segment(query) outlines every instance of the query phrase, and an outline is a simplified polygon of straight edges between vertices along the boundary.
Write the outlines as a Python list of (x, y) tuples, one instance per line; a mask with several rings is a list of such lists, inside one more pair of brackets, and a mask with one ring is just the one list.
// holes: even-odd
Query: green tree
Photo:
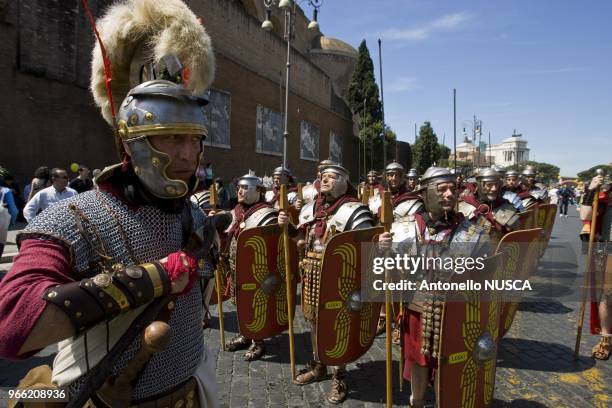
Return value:
[(577, 174), (579, 180), (586, 182), (590, 181), (595, 175), (595, 171), (598, 169), (602, 169), (603, 170), (605, 175), (609, 177), (612, 176), (612, 167), (611, 165), (601, 164), (602, 165), (598, 165), (594, 166), (587, 170), (582, 171)]
[(354, 114), (358, 115), (363, 127), (382, 121), (382, 104), (380, 100), (379, 91), (378, 87), (375, 81), (374, 70), (374, 66), (365, 40), (362, 40), (359, 49), (358, 61), (349, 85), (347, 98), (349, 106)]
[(426, 121), (420, 128), (419, 133), (412, 150), (413, 160), (414, 166), (419, 174), (423, 174), (427, 168), (431, 167), (440, 157), (442, 150), (438, 142), (437, 136), (431, 126), (431, 123)]
[(539, 181), (545, 184), (549, 184), (557, 182), (559, 175), (560, 168), (556, 166), (548, 163), (541, 162), (528, 161), (512, 165), (506, 168), (506, 170), (515, 170), (519, 172), (519, 173), (523, 171), (525, 167), (529, 165), (534, 166), (537, 170), (537, 177)]

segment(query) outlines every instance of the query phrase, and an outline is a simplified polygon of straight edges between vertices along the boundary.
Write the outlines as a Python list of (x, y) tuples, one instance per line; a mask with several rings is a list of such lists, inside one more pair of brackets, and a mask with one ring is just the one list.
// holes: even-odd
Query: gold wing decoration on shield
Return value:
[(246, 241), (245, 246), (253, 248), (254, 254), (254, 261), (252, 267), (253, 276), (259, 285), (253, 298), (252, 306), (253, 308), (253, 321), (247, 325), (248, 329), (254, 332), (262, 330), (266, 322), (266, 312), (268, 299), (268, 295), (262, 290), (261, 283), (268, 274), (267, 255), (267, 247), (263, 238), (258, 236), (253, 236)]
[[(334, 250), (333, 255), (339, 255), (342, 259), (342, 271), (341, 276), (338, 281), (338, 292), (342, 300), (342, 307), (335, 320), (334, 327), (336, 335), (336, 341), (334, 347), (325, 351), (328, 356), (334, 358), (338, 358), (345, 354), (347, 350), (350, 330), (350, 314), (346, 300), (351, 292), (355, 290), (355, 277), (357, 266), (357, 251), (355, 246), (347, 243), (340, 246)], [(363, 332), (363, 320), (360, 324), (360, 331)], [(361, 332), (360, 339), (363, 337)]]
[(283, 325), (287, 324), (288, 320), (287, 309), (286, 281), (285, 258), (284, 243), (283, 234), (279, 235), (277, 258), (277, 270), (281, 277), (280, 281), (281, 285), (275, 294), (276, 302), (276, 320), (279, 325)]
[(468, 359), (462, 371), (460, 385), (462, 397), (461, 407), (473, 407), (475, 403), (477, 380), (477, 375), (478, 367), (472, 356), (473, 351), (481, 332), (480, 327), (480, 314), (481, 310), (480, 299), (478, 295), (475, 291), (464, 292), (466, 312), (465, 314), (466, 318), (462, 328), (464, 343), (468, 351)]
[[(492, 291), (490, 301), (488, 313), (488, 321), (486, 329), (491, 336), (493, 341), (497, 343), (499, 336), (499, 320), (500, 297), (497, 291)], [(487, 406), (492, 402), (495, 382), (496, 359), (485, 360), (483, 365), (484, 373), (484, 401)], [(511, 256), (507, 256), (504, 262), (500, 262), (496, 263), (497, 266), (492, 279), (513, 279), (504, 275), (508, 273), (507, 263), (512, 263)], [(515, 253), (514, 263), (518, 263), (518, 255), (520, 248), (518, 243), (509, 248)]]

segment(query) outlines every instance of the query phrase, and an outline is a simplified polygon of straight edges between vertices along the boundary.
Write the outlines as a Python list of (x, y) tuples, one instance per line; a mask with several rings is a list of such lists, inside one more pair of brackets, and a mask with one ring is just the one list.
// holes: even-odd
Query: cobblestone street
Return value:
[[(542, 297), (539, 302), (522, 302), (511, 329), (502, 342), (498, 357), (494, 407), (595, 407), (600, 408), (612, 406), (612, 361), (595, 361), (590, 356), (590, 350), (598, 339), (588, 334), (588, 306), (579, 361), (572, 360), (579, 306), (572, 291), (582, 284), (584, 255), (575, 252), (579, 222), (574, 209), (569, 218), (557, 218), (549, 247), (532, 282), (536, 296), (543, 291), (542, 286), (551, 276), (564, 278), (564, 284), (557, 284), (554, 290), (559, 297), (554, 299)], [(205, 331), (205, 341), (216, 358), (220, 398), (224, 407), (318, 407), (328, 405), (324, 400), (331, 381), (325, 381), (301, 387), (291, 384), (287, 336), (279, 336), (267, 341), (267, 354), (262, 360), (249, 363), (242, 361), (243, 351), (233, 353), (220, 351), (218, 325), (215, 306), (212, 311), (211, 328)], [(383, 407), (385, 396), (385, 340), (381, 335), (366, 355), (348, 367), (349, 397), (342, 407)], [(25, 362), (17, 363), (0, 360), (0, 385), (13, 387), (31, 366), (50, 362), (53, 348), (49, 348), (40, 356)], [(306, 325), (298, 308), (295, 321), (296, 364), (299, 370), (310, 358), (311, 347)], [(398, 357), (400, 351), (396, 348), (394, 352), (394, 405), (406, 407), (409, 396), (409, 383), (405, 382), (403, 392), (399, 392)], [(231, 304), (225, 303), (226, 341), (236, 334), (237, 324), (235, 310)], [(433, 404), (434, 397), (431, 391), (429, 397)], [(2, 264), (4, 270), (9, 264)]]
[[(556, 288), (561, 300), (543, 298), (537, 302), (523, 302), (520, 306), (511, 329), (502, 342), (498, 358), (494, 407), (595, 407), (600, 408), (612, 406), (612, 363), (593, 360), (589, 352), (598, 339), (588, 334), (588, 306), (586, 314), (579, 361), (574, 362), (573, 354), (579, 306), (576, 294), (569, 293), (572, 289), (582, 284), (584, 255), (576, 254), (575, 243), (580, 224), (574, 209), (569, 218), (557, 218), (549, 247), (532, 282), (534, 286), (534, 292), (538, 293), (538, 281), (542, 286), (550, 276), (564, 277), (564, 287)], [(325, 397), (331, 381), (325, 381), (300, 387), (289, 382), (290, 374), (287, 336), (279, 336), (267, 342), (267, 355), (260, 361), (247, 363), (242, 360), (242, 352), (219, 352), (219, 336), (217, 320), (213, 317), (212, 328), (206, 332), (207, 343), (217, 355), (217, 368), (221, 399), (225, 407), (305, 407), (326, 406)], [(349, 396), (343, 407), (383, 407), (385, 398), (385, 335), (377, 338), (369, 352), (356, 362), (348, 366)], [(296, 362), (298, 370), (309, 360), (311, 348), (306, 323), (298, 310), (295, 326)], [(399, 348), (394, 348), (394, 405), (407, 406), (409, 396), (409, 383), (405, 382), (403, 392), (399, 392), (398, 366)], [(234, 336), (237, 326), (234, 309), (226, 302), (225, 311), (226, 340)], [(433, 404), (433, 392), (429, 394)], [(211, 311), (216, 316), (216, 308)]]

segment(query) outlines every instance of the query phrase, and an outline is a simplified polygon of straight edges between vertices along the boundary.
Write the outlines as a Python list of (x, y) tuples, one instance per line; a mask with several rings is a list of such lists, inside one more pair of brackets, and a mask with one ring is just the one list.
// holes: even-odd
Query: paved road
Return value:
[[(576, 241), (580, 223), (573, 209), (569, 218), (557, 218), (549, 247), (532, 282), (539, 301), (521, 303), (514, 324), (502, 342), (498, 358), (494, 407), (612, 407), (612, 361), (601, 362), (590, 358), (590, 349), (596, 342), (596, 337), (588, 335), (588, 327), (584, 333), (579, 361), (572, 360), (579, 304), (574, 290), (582, 283), (583, 259)], [(289, 382), (288, 343), (285, 335), (267, 341), (268, 353), (261, 361), (247, 363), (242, 360), (242, 352), (232, 353), (219, 351), (219, 332), (217, 328), (217, 318), (213, 318), (212, 327), (205, 332), (206, 343), (215, 354), (220, 395), (223, 407), (318, 407), (326, 405), (324, 398), (330, 381), (300, 387)], [(342, 407), (382, 407), (385, 396), (384, 336), (378, 338), (369, 352), (358, 361), (348, 366), (350, 390), (349, 398)], [(50, 357), (39, 357), (34, 361), (11, 363), (0, 360), (0, 386), (13, 386), (29, 367), (48, 361)], [(310, 346), (305, 323), (298, 310), (295, 326), (296, 359), (299, 366), (308, 361)], [(394, 404), (406, 407), (409, 395), (409, 384), (404, 384), (404, 392), (399, 392), (396, 361), (394, 369)], [(226, 303), (226, 338), (236, 334), (237, 326), (234, 309)], [(551, 277), (565, 279), (551, 284)], [(433, 400), (434, 396), (430, 391), (429, 398)]]

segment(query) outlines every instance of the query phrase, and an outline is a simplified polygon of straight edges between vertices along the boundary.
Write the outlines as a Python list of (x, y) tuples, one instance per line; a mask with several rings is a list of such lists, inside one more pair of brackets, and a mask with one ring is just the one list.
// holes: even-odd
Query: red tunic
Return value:
[(48, 303), (41, 297), (46, 289), (52, 286), (65, 284), (75, 281), (71, 274), (71, 262), (70, 253), (67, 247), (61, 244), (46, 240), (29, 239), (22, 242), (19, 253), (15, 258), (13, 266), (0, 283), (0, 357), (8, 359), (23, 359), (37, 353), (36, 351), (20, 355), (18, 353)]

